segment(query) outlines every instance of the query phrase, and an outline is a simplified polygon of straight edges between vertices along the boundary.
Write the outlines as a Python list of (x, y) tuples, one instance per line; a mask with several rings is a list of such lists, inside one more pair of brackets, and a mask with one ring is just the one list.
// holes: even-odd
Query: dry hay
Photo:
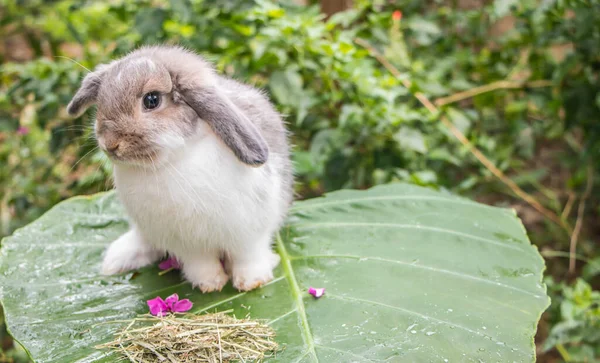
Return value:
[(170, 362), (174, 363), (203, 362), (260, 361), (274, 353), (278, 348), (278, 344), (273, 340), (275, 333), (272, 328), (259, 321), (247, 319), (237, 319), (227, 314), (231, 311), (212, 314), (194, 315), (193, 314), (177, 315), (170, 314), (164, 317), (145, 316), (134, 319), (121, 331), (115, 334), (116, 340), (96, 347), (100, 349), (110, 348), (118, 350), (131, 362), (139, 363)]

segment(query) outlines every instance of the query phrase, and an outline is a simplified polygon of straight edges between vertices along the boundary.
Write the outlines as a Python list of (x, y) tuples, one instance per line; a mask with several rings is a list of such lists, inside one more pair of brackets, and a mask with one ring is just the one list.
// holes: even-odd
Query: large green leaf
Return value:
[[(154, 266), (134, 274), (105, 278), (98, 274), (103, 248), (128, 228), (122, 209), (113, 193), (77, 198), (61, 203), (37, 221), (4, 240), (0, 257), (1, 297), (10, 331), (37, 362), (114, 361), (116, 353), (94, 350), (94, 345), (109, 340), (121, 323), (98, 324), (131, 317), (147, 311), (145, 301), (158, 295), (165, 297), (174, 292), (193, 301), (197, 312), (233, 309), (237, 315), (270, 320), (285, 348), (274, 360), (284, 362), (404, 361), (409, 362), (526, 362), (535, 360), (533, 338), (539, 317), (549, 302), (541, 281), (544, 262), (527, 238), (523, 227), (513, 211), (491, 207), (427, 189), (395, 183), (365, 191), (340, 191), (321, 198), (296, 203), (276, 245), (282, 259), (274, 281), (262, 288), (248, 293), (238, 293), (229, 286), (223, 292), (203, 295), (193, 289), (174, 272), (159, 277)], [(326, 295), (317, 301), (305, 292), (308, 286), (327, 287)]]

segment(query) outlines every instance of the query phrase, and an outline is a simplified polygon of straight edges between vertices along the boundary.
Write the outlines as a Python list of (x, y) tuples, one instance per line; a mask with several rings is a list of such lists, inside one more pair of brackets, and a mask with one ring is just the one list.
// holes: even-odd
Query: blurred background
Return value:
[[(292, 129), (299, 199), (342, 188), (366, 188), (377, 184), (402, 181), (450, 191), (488, 204), (515, 208), (547, 263), (546, 282), (553, 302), (540, 323), (536, 340), (539, 362), (599, 362), (600, 358), (600, 269), (598, 182), (600, 134), (600, 0), (374, 0), (271, 1), (263, 0), (123, 0), (89, 1), (0, 0), (0, 238), (31, 221), (58, 202), (72, 196), (111, 189), (109, 161), (95, 148), (91, 127), (92, 111), (75, 120), (67, 117), (65, 107), (88, 69), (122, 55), (142, 44), (169, 43), (186, 45), (215, 62), (219, 71), (267, 90)], [(0, 362), (27, 362), (26, 355), (9, 337), (0, 319)]]

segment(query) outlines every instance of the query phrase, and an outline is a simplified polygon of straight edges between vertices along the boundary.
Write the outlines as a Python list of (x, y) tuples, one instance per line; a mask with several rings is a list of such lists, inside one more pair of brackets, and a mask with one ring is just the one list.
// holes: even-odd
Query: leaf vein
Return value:
[(442, 228), (417, 225), (390, 223), (364, 222), (351, 223), (345, 222), (324, 222), (320, 223), (307, 223), (294, 225), (295, 227), (308, 228), (335, 228), (350, 227), (348, 228), (357, 227), (377, 227), (388, 228), (409, 229), (413, 229), (427, 231), (450, 234), (495, 245), (502, 247), (519, 251), (523, 251), (523, 249), (513, 245), (507, 244), (490, 239), (452, 230)]
[(354, 353), (336, 348), (332, 347), (324, 346), (325, 345), (316, 344), (315, 346), (321, 349), (332, 351), (338, 353), (351, 356), (356, 358), (360, 358), (362, 362), (363, 361), (368, 362), (372, 362), (373, 360), (364, 357)]
[(276, 241), (277, 248), (279, 252), (286, 277), (290, 287), (291, 292), (294, 296), (301, 325), (303, 337), (308, 349), (308, 353), (311, 354), (315, 362), (319, 361), (315, 351), (314, 342), (306, 314), (305, 307), (294, 271), (292, 265), (290, 257), (281, 238), (280, 234), (277, 234)]
[(484, 208), (502, 209), (487, 205), (468, 201), (464, 201), (460, 199), (442, 198), (431, 196), (380, 196), (376, 197), (370, 197), (350, 199), (344, 200), (328, 201), (320, 203), (305, 203), (291, 207), (291, 211), (297, 211), (318, 208), (329, 206), (336, 206), (360, 202), (379, 201), (393, 201), (397, 200), (418, 201), (433, 201), (458, 204), (463, 205), (467, 205), (475, 207)]
[(297, 312), (297, 308), (295, 308), (291, 310), (268, 322), (267, 324), (270, 325), (296, 312)]
[(331, 298), (344, 301), (375, 305), (403, 312), (410, 315), (417, 316), (427, 321), (428, 320), (432, 321), (452, 327), (460, 329), (476, 336), (488, 338), (493, 342), (510, 350), (519, 352), (521, 354), (529, 356), (529, 354), (519, 349), (509, 346), (504, 342), (500, 341), (489, 335), (467, 327), (441, 319), (435, 318), (431, 316), (407, 309), (371, 300), (364, 299), (346, 296), (335, 295), (328, 292), (328, 298)]
[(517, 291), (541, 299), (546, 298), (526, 290), (499, 282), (451, 270), (442, 269), (430, 266), (394, 260), (372, 256), (365, 256), (365, 257), (354, 255), (326, 255), (315, 255), (295, 256), (291, 256), (291, 259), (320, 259), (325, 258), (338, 259), (349, 259), (365, 261), (370, 260), (397, 264), (413, 268), (421, 269), (442, 274), (447, 274), (461, 278), (480, 282)]

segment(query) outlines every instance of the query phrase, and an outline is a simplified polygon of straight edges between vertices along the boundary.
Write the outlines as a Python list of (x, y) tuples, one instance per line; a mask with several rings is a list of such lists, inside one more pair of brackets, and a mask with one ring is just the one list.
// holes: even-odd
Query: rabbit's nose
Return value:
[(119, 141), (113, 141), (113, 142), (105, 144), (105, 149), (106, 147), (107, 152), (112, 153), (114, 154), (117, 150), (119, 147)]

